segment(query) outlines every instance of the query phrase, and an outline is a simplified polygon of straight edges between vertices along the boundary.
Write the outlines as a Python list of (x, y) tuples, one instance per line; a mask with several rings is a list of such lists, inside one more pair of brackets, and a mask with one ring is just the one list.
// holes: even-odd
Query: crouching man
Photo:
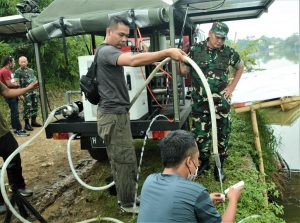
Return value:
[(237, 203), (243, 188), (231, 188), (227, 194), (229, 202), (225, 212), (222, 218), (214, 206), (223, 201), (220, 193), (208, 193), (207, 189), (200, 184), (193, 182), (197, 174), (199, 163), (199, 150), (192, 134), (183, 130), (177, 130), (169, 133), (160, 143), (161, 157), (163, 163), (164, 169), (162, 173), (151, 174), (146, 180), (142, 189), (141, 196), (140, 211), (138, 217), (138, 222), (199, 222), (204, 223), (227, 222), (234, 222), (237, 208)]

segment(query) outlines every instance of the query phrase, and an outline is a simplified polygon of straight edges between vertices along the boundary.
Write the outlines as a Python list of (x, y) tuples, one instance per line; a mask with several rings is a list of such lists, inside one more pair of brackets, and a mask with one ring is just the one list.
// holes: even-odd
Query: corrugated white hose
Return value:
[(109, 184), (104, 186), (96, 187), (89, 185), (82, 181), (76, 172), (76, 170), (75, 170), (71, 155), (71, 144), (72, 140), (76, 137), (77, 134), (72, 134), (68, 141), (67, 146), (67, 156), (69, 165), (72, 172), (75, 178), (79, 183), (80, 184), (84, 187), (91, 190), (99, 191), (104, 190), (109, 188), (115, 184), (114, 181)]
[(8, 206), (10, 210), (21, 222), (30, 223), (30, 222), (21, 216), (15, 209), (12, 205), (8, 197), (5, 186), (4, 182), (4, 178), (6, 171), (7, 167), (13, 158), (19, 153), (23, 150), (33, 141), (40, 135), (52, 120), (56, 112), (57, 111), (64, 107), (62, 106), (52, 111), (49, 116), (45, 123), (38, 133), (37, 133), (29, 140), (23, 144), (18, 147), (6, 160), (3, 165), (1, 171), (0, 183), (1, 189), (1, 193), (5, 202)]

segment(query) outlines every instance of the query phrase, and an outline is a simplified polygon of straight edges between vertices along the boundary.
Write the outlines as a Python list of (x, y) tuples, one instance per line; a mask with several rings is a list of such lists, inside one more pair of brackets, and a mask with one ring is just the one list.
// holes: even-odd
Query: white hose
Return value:
[(259, 218), (262, 216), (258, 215), (252, 215), (250, 216), (249, 216), (245, 218), (238, 222), (238, 223), (242, 223), (246, 222), (251, 219)]
[(67, 156), (69, 165), (74, 176), (77, 181), (84, 187), (88, 189), (97, 191), (104, 190), (109, 188), (115, 184), (114, 181), (109, 184), (104, 186), (98, 187), (91, 186), (82, 181), (76, 172), (76, 170), (75, 170), (71, 155), (71, 144), (72, 140), (76, 137), (77, 134), (72, 134), (72, 135), (69, 139), (67, 145)]
[[(217, 137), (217, 127), (216, 122), (215, 109), (213, 99), (210, 88), (207, 81), (205, 76), (199, 67), (192, 59), (187, 56), (185, 56), (185, 60), (192, 66), (199, 76), (204, 86), (205, 90), (206, 91), (209, 105), (210, 112), (212, 125), (212, 139), (213, 153), (218, 156)], [(168, 62), (172, 59), (168, 57), (161, 62), (159, 64), (151, 73), (144, 83), (142, 87), (138, 90), (136, 94), (132, 100), (130, 104), (130, 107), (134, 104), (137, 99), (146, 86), (148, 85), (155, 75), (158, 70)]]
[(11, 203), (8, 197), (5, 186), (4, 182), (4, 178), (6, 171), (7, 167), (13, 158), (19, 153), (23, 150), (33, 141), (41, 134), (51, 121), (54, 116), (55, 113), (63, 107), (59, 107), (51, 112), (49, 116), (44, 125), (37, 134), (36, 134), (29, 140), (23, 144), (18, 147), (6, 160), (3, 165), (1, 171), (0, 183), (1, 189), (1, 193), (3, 197), (4, 201), (7, 205), (9, 209), (21, 222), (30, 223), (29, 221), (28, 221), (19, 214), (15, 209)]
[(141, 93), (144, 89), (150, 82), (153, 78), (159, 69), (163, 66), (172, 59), (168, 57), (169, 58), (166, 58), (161, 62), (156, 67), (151, 73), (144, 83), (142, 87), (138, 90), (136, 94), (130, 103), (130, 109), (132, 106), (135, 102)]
[(197, 73), (199, 77), (201, 80), (206, 92), (208, 100), (210, 113), (212, 126), (212, 139), (213, 153), (216, 155), (218, 155), (217, 136), (217, 126), (216, 121), (215, 108), (211, 91), (205, 76), (197, 64), (190, 58), (186, 56), (185, 57), (186, 61), (190, 64)]
[[(58, 108), (57, 108), (50, 113), (45, 123), (38, 133), (37, 133), (29, 140), (23, 144), (18, 147), (6, 160), (3, 165), (1, 169), (0, 185), (1, 189), (1, 193), (3, 197), (4, 201), (7, 205), (10, 211), (22, 222), (27, 223), (31, 223), (20, 215), (13, 206), (10, 201), (7, 194), (4, 182), (4, 179), (7, 167), (13, 158), (19, 153), (23, 150), (29, 145), (42, 133), (52, 120), (56, 112), (60, 110), (66, 106), (62, 106)], [(82, 182), (78, 176), (74, 168), (73, 163), (71, 159), (71, 147), (70, 145), (72, 140), (76, 135), (77, 134), (73, 134), (69, 140), (68, 143), (68, 158), (71, 169), (76, 179)], [(85, 186), (89, 187), (89, 189), (93, 190), (101, 188), (103, 190), (108, 188), (115, 184), (113, 182), (108, 185), (101, 187), (98, 188), (87, 185)], [(103, 220), (110, 221), (118, 223), (123, 223), (123, 222), (113, 218), (105, 217), (100, 219)]]
[(104, 221), (108, 221), (118, 223), (125, 223), (121, 221), (120, 220), (108, 217), (97, 217), (99, 218), (94, 218), (78, 222), (76, 223), (88, 223), (95, 222)]

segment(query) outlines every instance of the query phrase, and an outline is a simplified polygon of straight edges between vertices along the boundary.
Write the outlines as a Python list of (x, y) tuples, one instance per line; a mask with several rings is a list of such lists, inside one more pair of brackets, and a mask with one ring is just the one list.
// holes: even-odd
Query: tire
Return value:
[[(107, 152), (106, 151), (106, 147), (102, 142), (101, 138), (97, 136), (98, 137), (92, 137), (83, 136), (80, 138), (81, 148), (83, 150), (88, 150), (88, 151), (92, 158), (98, 161), (104, 161), (108, 160)], [(98, 143), (93, 144), (93, 147), (91, 141), (92, 139), (98, 141), (96, 142)], [(96, 140), (95, 138), (96, 138), (98, 139)]]
[(92, 158), (98, 161), (104, 161), (108, 160), (107, 151), (106, 153), (106, 148), (92, 148), (88, 149), (88, 151)]

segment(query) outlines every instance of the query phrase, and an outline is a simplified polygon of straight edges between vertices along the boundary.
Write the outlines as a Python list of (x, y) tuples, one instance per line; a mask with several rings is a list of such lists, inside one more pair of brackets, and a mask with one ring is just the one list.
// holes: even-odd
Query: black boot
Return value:
[(204, 159), (206, 160), (201, 160), (201, 163), (198, 167), (197, 177), (198, 176), (199, 176), (205, 171), (209, 170), (210, 168), (209, 159)]
[(36, 117), (32, 117), (31, 121), (31, 125), (34, 127), (40, 127), (43, 126), (36, 121)]
[(222, 183), (225, 179), (225, 175), (223, 169), (223, 164), (221, 168), (221, 169), (220, 173), (221, 171), (220, 176), (220, 177), (219, 179), (219, 174), (217, 166), (215, 164), (214, 171), (214, 176), (216, 181), (220, 181), (220, 178), (221, 178)]
[(25, 128), (24, 126), (25, 130), (32, 131), (33, 131), (33, 129), (31, 125), (29, 124), (29, 120), (27, 119), (25, 119)]
[(219, 153), (221, 165), (220, 175), (219, 177), (219, 172), (217, 167), (215, 164), (214, 169), (214, 176), (216, 181), (220, 181), (220, 177), (222, 182), (225, 180), (225, 176), (223, 168), (223, 165), (225, 160), (228, 156), (229, 155), (225, 152), (220, 154)]

